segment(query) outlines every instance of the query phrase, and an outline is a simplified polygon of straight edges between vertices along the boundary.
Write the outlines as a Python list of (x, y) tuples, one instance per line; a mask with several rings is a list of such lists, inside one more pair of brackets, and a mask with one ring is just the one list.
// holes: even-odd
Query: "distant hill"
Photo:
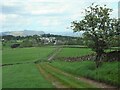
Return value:
[(23, 31), (12, 31), (6, 32), (2, 32), (0, 35), (4, 36), (7, 35), (20, 36), (30, 36), (37, 35), (41, 35), (46, 34), (42, 31), (35, 31), (29, 30), (25, 30)]
[(82, 37), (83, 32), (75, 32), (77, 33), (69, 32), (51, 32), (37, 31), (29, 30), (26, 30), (22, 31), (9, 31), (0, 33), (0, 36), (10, 35), (17, 36), (28, 36), (39, 35), (40, 36), (44, 34), (50, 34), (48, 33), (56, 35), (69, 36), (78, 37)]
[(77, 33), (71, 32), (52, 32), (51, 34), (57, 35), (68, 36), (78, 37), (82, 37), (83, 32), (75, 32)]

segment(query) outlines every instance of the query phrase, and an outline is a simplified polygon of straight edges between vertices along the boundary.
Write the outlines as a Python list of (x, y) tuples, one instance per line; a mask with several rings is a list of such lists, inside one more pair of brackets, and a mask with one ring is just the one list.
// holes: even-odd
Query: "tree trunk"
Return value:
[(101, 64), (101, 59), (103, 52), (97, 52), (96, 58), (95, 62), (96, 60), (96, 68), (98, 68)]

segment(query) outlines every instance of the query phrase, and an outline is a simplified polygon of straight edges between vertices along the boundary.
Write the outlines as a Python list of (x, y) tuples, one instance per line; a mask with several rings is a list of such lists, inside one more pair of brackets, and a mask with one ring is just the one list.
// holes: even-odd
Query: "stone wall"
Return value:
[[(84, 55), (86, 56), (72, 57), (57, 57), (53, 59), (56, 60), (62, 60), (71, 62), (76, 61), (82, 61), (89, 60), (94, 61), (96, 57), (96, 54), (92, 53), (94, 54)], [(114, 51), (110, 52), (102, 54), (100, 61), (110, 62), (113, 61), (120, 61), (120, 51)]]

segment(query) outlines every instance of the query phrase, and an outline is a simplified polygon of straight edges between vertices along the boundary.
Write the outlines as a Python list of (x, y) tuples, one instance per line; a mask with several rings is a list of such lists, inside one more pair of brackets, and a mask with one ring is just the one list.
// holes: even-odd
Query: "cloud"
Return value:
[(112, 17), (116, 17), (118, 13), (117, 10), (117, 2), (120, 0), (106, 0), (108, 1), (100, 0), (70, 0), (72, 1), (68, 0), (3, 0), (1, 4), (0, 2), (0, 6), (2, 7), (2, 15), (0, 15), (0, 20), (5, 21), (1, 24), (3, 24), (4, 30), (23, 30), (29, 28), (27, 29), (38, 30), (44, 30), (49, 31), (47, 30), (56, 31), (65, 31), (67, 26), (68, 28), (73, 20), (80, 20), (83, 16), (84, 15), (80, 13), (83, 12), (85, 8), (91, 5), (91, 3), (96, 2), (94, 3), (102, 5), (106, 4), (111, 8), (115, 9), (114, 10)]
[(36, 22), (40, 25), (39, 26), (46, 27), (50, 28), (48, 27), (60, 27), (64, 25), (62, 24), (66, 24), (62, 21), (64, 20), (58, 17), (46, 17), (48, 18), (44, 17), (41, 19), (41, 18)]
[(2, 27), (3, 23), (5, 20), (5, 16), (1, 14), (0, 15), (0, 27)]
[(47, 1), (43, 2), (44, 1), (37, 3), (35, 3), (36, 1), (34, 3), (28, 4), (26, 5), (25, 10), (29, 12), (30, 14), (37, 15), (43, 15), (47, 14), (45, 15), (50, 14), (54, 14), (52, 15), (57, 14), (61, 14), (66, 12), (69, 7), (68, 4), (69, 6), (69, 4), (54, 2), (53, 3), (54, 0), (51, 1), (53, 2), (48, 1), (50, 2), (45, 2)]

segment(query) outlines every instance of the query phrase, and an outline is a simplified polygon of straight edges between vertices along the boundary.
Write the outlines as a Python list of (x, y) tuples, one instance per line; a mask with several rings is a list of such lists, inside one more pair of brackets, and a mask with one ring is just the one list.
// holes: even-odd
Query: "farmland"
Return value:
[(93, 53), (93, 51), (89, 48), (80, 48), (80, 50), (77, 48), (62, 48), (62, 51), (60, 52), (59, 53), (56, 57), (73, 57), (82, 56)]
[[(47, 58), (48, 54), (50, 54), (54, 48), (47, 47), (43, 47), (41, 48), (22, 48), (12, 49), (8, 48), (3, 50), (3, 64), (7, 64), (11, 63), (15, 64), (16, 63), (20, 63), (22, 62), (23, 64), (18, 65), (3, 67), (3, 88), (19, 88), (17, 87), (22, 88), (34, 88), (32, 87), (41, 88), (46, 87), (47, 89), (46, 84), (49, 88), (52, 87), (53, 87), (53, 85), (46, 81), (41, 75), (38, 71), (35, 65), (35, 64), (31, 63), (33, 64), (24, 64), (26, 62), (32, 62), (36, 60), (42, 60), (46, 58)], [(31, 83), (31, 82), (35, 82), (36, 83)]]
[(47, 57), (47, 55), (51, 53), (52, 51), (53, 49), (54, 51), (54, 48), (46, 47), (38, 48), (34, 47), (32, 48), (18, 48), (14, 49), (8, 48), (3, 50), (3, 64), (15, 63), (28, 62), (33, 61), (40, 60)]
[[(118, 74), (119, 76), (118, 69), (118, 62), (107, 62), (105, 63), (100, 67), (96, 69), (95, 64), (93, 61), (70, 62), (60, 61), (61, 60), (50, 61), (47, 59), (55, 53), (57, 53), (55, 57), (75, 57), (82, 56), (93, 53), (93, 52), (91, 49), (87, 48), (61, 48), (61, 51), (60, 49), (58, 53), (58, 48), (60, 48), (61, 47), (50, 47), (46, 46), (48, 47), (42, 47), (22, 48), (14, 48), (16, 49), (4, 48), (3, 51), (3, 64), (9, 64), (13, 63), (13, 65), (3, 66), (3, 72), (2, 70), (3, 80), (2, 84), (3, 83), (2, 87), (5, 88), (102, 88), (103, 86), (101, 86), (100, 87), (99, 82), (103, 82), (109, 84), (108, 86), (104, 86), (104, 87), (110, 87), (120, 85), (118, 79)], [(92, 78), (95, 82), (90, 83)], [(41, 62), (34, 63), (34, 61), (39, 61)], [(17, 63), (22, 63), (20, 64), (15, 64)], [(30, 63), (25, 63), (28, 62)], [(96, 83), (97, 81), (97, 85)]]
[(56, 89), (63, 88), (72, 89), (76, 88), (97, 89), (106, 89), (119, 90), (120, 82), (119, 75), (120, 77), (120, 71), (119, 67), (120, 61), (120, 19), (118, 14), (119, 12), (114, 13), (120, 6), (120, 1), (116, 0), (113, 2), (106, 2), (99, 0), (96, 3), (91, 0), (85, 1), (74, 0), (71, 2), (67, 0), (61, 2), (53, 0), (47, 1), (49, 0), (23, 0), (25, 1), (19, 0), (4, 0), (4, 3), (0, 4), (3, 10), (3, 18), (0, 18), (4, 22), (0, 34), (0, 50), (2, 61), (0, 64), (0, 72), (2, 68), (2, 73), (0, 76), (3, 76), (0, 84), (2, 85), (3, 89), (8, 88), (58, 88)]

